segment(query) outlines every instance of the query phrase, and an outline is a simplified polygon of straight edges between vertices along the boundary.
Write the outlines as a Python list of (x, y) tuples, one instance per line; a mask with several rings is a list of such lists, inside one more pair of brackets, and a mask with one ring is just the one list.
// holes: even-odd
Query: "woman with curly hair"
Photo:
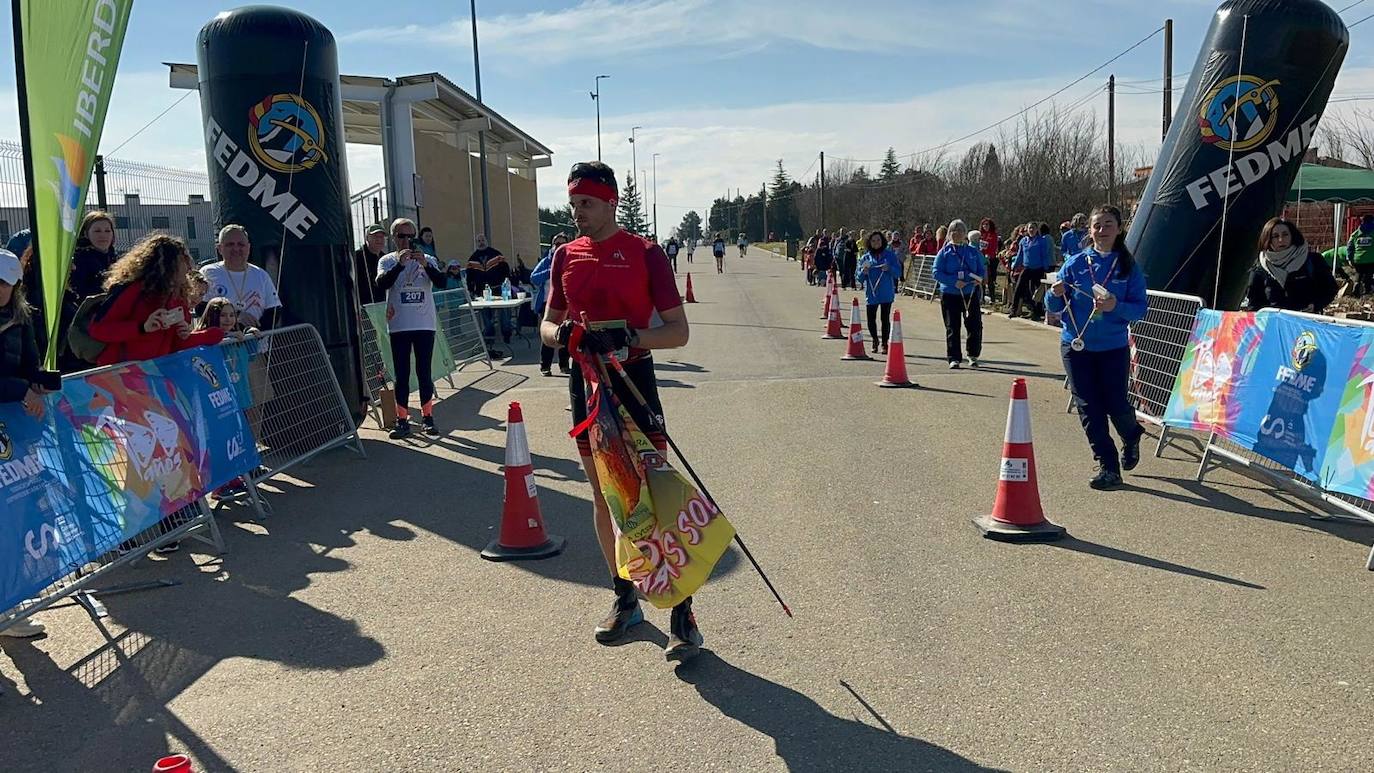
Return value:
[(89, 325), (89, 336), (107, 345), (97, 360), (98, 366), (128, 361), (151, 359), (196, 346), (217, 344), (224, 338), (224, 331), (217, 327), (193, 332), (191, 325), (191, 312), (187, 298), (192, 261), (183, 242), (178, 238), (164, 234), (154, 234), (141, 241), (110, 267), (103, 286), (109, 295), (103, 310)]

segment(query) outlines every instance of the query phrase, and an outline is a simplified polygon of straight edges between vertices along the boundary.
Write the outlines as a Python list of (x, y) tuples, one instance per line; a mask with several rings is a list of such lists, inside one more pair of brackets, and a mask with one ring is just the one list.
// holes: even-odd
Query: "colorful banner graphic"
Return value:
[(1253, 360), (1253, 370), (1234, 395), (1240, 413), (1226, 433), (1231, 440), (1295, 472), (1312, 482), (1318, 482), (1330, 435), (1336, 421), (1346, 378), (1364, 332), (1357, 328), (1292, 315), (1266, 312), (1257, 316), (1263, 321), (1261, 341)]
[(588, 432), (592, 455), (616, 535), (615, 553), (619, 576), (631, 580), (656, 608), (671, 608), (696, 592), (705, 582), (734, 537), (736, 531), (715, 506), (667, 462), (609, 390), (592, 381), (588, 412), (596, 411)]
[(1236, 423), (1242, 404), (1236, 397), (1253, 369), (1253, 357), (1262, 337), (1264, 319), (1248, 313), (1225, 313), (1202, 308), (1197, 314), (1196, 321), (1165, 411), (1164, 422), (1167, 426), (1207, 432), (1214, 429), (1225, 436)]
[(151, 361), (129, 363), (64, 381), (62, 392), (49, 396), (44, 418), (36, 421), (17, 403), (0, 404), (0, 547), (7, 558), (0, 562), (0, 610), (7, 610), (201, 497), (205, 493), (259, 466), (260, 458), (219, 347), (203, 347)]
[(1327, 442), (1320, 473), (1320, 482), (1323, 488), (1329, 491), (1348, 494), (1374, 500), (1374, 330), (1362, 335), (1356, 347), (1350, 369), (1340, 390), (1340, 400), (1333, 429)]
[(21, 139), (31, 150), (32, 169), (27, 171), (36, 209), (34, 213), (48, 334), (47, 368), (55, 367), (57, 348), (63, 339), (58, 330), (71, 257), (86, 200), (91, 171), (100, 140), (133, 0), (19, 0), (17, 25), (22, 37), (26, 103), (19, 107), (27, 116), (28, 135)]

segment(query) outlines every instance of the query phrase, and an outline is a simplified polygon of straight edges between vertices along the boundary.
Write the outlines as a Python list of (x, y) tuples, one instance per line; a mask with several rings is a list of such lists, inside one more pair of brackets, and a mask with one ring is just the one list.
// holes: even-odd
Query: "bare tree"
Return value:
[(1324, 117), (1322, 124), (1322, 132), (1325, 136), (1327, 149), (1330, 156), (1374, 170), (1374, 110), (1353, 109), (1348, 112), (1332, 113)]

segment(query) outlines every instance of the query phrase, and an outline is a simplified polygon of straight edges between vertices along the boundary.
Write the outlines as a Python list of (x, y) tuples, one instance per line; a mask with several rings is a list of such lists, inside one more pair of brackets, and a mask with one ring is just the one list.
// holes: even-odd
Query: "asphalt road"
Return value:
[[(662, 659), (667, 613), (654, 610), (629, 644), (603, 648), (590, 635), (611, 598), (590, 525), (589, 491), (567, 435), (566, 387), (537, 373), (533, 347), (488, 377), (464, 376), (436, 410), (445, 437), (395, 443), (369, 428), (366, 460), (336, 451), (272, 486), (275, 517), (257, 525), (241, 510), (222, 522), (231, 551), (221, 557), (186, 551), (121, 573), (117, 581), (173, 577), (181, 586), (109, 598), (111, 648), (77, 608), (44, 613), (52, 635), (32, 643), (4, 640), (0, 669), (0, 770), (145, 771), (168, 750), (193, 754), (198, 770), (286, 771), (495, 770), (1360, 770), (1374, 769), (1374, 595), (1362, 561), (1374, 529), (1310, 518), (1309, 508), (1225, 469), (1195, 485), (1196, 448), (1185, 440), (1146, 460), (1123, 492), (1089, 491), (1090, 455), (1075, 417), (1066, 415), (1055, 339), (1042, 328), (988, 317), (985, 371), (946, 371), (937, 306), (902, 299), (909, 366), (922, 390), (878, 390), (882, 363), (842, 363), (843, 342), (820, 340), (819, 291), (805, 286), (797, 265), (756, 251), (717, 276), (699, 259), (690, 346), (658, 358), (669, 428), (797, 614), (789, 621), (742, 558), (730, 552), (696, 603), (710, 653), (676, 669)], [(992, 506), (1011, 380), (1028, 378), (1044, 508), (1074, 536), (1059, 545), (1011, 546), (984, 541), (969, 522)], [(494, 565), (478, 558), (499, 519), (506, 405), (522, 402), (547, 524), (570, 541), (567, 553), (545, 562)]]

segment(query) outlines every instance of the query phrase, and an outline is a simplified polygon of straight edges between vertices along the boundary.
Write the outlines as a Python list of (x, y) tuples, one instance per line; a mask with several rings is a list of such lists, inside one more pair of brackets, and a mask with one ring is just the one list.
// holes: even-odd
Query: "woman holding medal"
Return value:
[(932, 268), (933, 276), (939, 285), (943, 318), (945, 322), (948, 368), (960, 369), (963, 359), (961, 344), (961, 325), (967, 329), (967, 347), (971, 367), (978, 367), (982, 344), (981, 286), (986, 275), (986, 263), (982, 252), (968, 243), (968, 226), (961, 220), (953, 220), (945, 231), (949, 240), (938, 252)]
[[(1088, 484), (1099, 491), (1122, 486), (1121, 470), (1133, 470), (1139, 461), (1141, 438), (1144, 434), (1129, 398), (1130, 363), (1129, 324), (1143, 318), (1149, 306), (1145, 279), (1126, 246), (1121, 213), (1116, 207), (1100, 206), (1091, 213), (1090, 243), (1083, 252), (1066, 259), (1047, 300), (1047, 310), (1062, 317), (1061, 355), (1082, 424), (1100, 469)], [(1122, 441), (1120, 454), (1112, 439), (1108, 424), (1113, 425)]]

